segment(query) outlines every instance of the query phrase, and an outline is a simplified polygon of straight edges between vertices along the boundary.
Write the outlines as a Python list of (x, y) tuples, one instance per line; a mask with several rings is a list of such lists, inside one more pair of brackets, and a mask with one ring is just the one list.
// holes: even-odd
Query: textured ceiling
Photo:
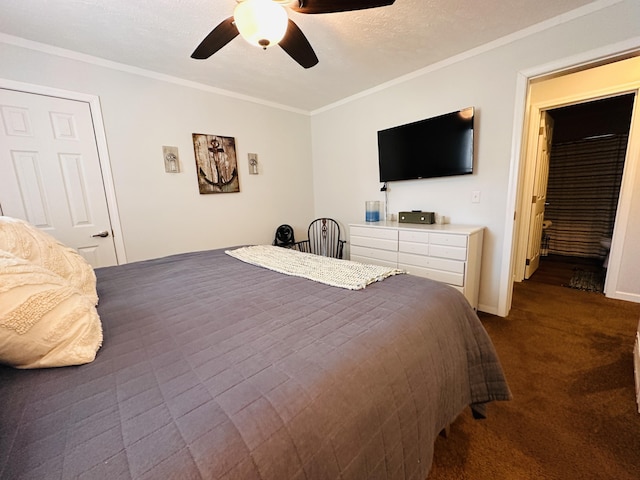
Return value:
[(203, 38), (222, 20), (232, 15), (236, 0), (0, 0), (0, 32), (9, 35), (196, 82), (304, 111), (312, 111), (527, 27), (590, 3), (585, 0), (398, 0), (391, 6), (359, 11), (318, 15), (304, 15), (289, 10), (289, 16), (304, 32), (319, 57), (319, 64), (305, 71), (278, 47), (262, 50), (251, 46), (238, 37), (208, 60), (193, 60), (189, 56)]

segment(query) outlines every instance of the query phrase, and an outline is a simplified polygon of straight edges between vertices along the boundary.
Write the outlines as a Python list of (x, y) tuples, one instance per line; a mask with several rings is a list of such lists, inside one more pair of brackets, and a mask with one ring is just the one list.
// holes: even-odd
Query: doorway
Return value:
[(551, 144), (544, 222), (541, 238), (541, 253), (540, 264), (545, 273), (537, 275), (561, 285), (583, 290), (603, 292), (623, 174), (635, 94), (626, 94), (546, 110), (553, 119), (555, 127)]
[(628, 94), (635, 95), (628, 147), (618, 204), (604, 291), (606, 296), (640, 303), (640, 288), (634, 266), (640, 258), (640, 249), (636, 248), (640, 223), (640, 216), (635, 213), (640, 206), (640, 159), (640, 105), (637, 94), (640, 90), (640, 81), (636, 73), (640, 67), (640, 51), (633, 56), (629, 53), (623, 57), (593, 60), (591, 65), (567, 63), (566, 72), (548, 70), (523, 72), (518, 78), (518, 89), (523, 102), (521, 112), (516, 112), (516, 119), (521, 118), (523, 123), (514, 122), (514, 152), (510, 185), (513, 196), (507, 214), (514, 220), (513, 228), (508, 229), (509, 256), (506, 260), (502, 278), (503, 285), (498, 314), (505, 317), (509, 312), (514, 282), (521, 282), (524, 278), (530, 220), (530, 208), (533, 191), (536, 154), (541, 112), (571, 105)]

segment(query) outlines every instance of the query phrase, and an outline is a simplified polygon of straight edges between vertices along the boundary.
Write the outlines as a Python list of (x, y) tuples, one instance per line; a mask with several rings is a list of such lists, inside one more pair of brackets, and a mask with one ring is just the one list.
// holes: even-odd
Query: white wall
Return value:
[[(510, 231), (505, 224), (509, 185), (517, 79), (518, 72), (637, 37), (640, 33), (640, 1), (602, 2), (609, 6), (596, 11), (584, 9), (577, 14), (562, 17), (502, 42), (495, 42), (495, 48), (484, 48), (445, 62), (410, 78), (339, 105), (315, 113), (312, 118), (312, 140), (314, 193), (316, 215), (331, 215), (343, 224), (364, 220), (364, 201), (371, 199), (384, 200), (378, 179), (376, 132), (381, 129), (471, 106), (476, 107), (476, 161), (474, 174), (469, 176), (390, 183), (389, 212), (414, 209), (435, 211), (450, 217), (452, 223), (486, 225), (479, 305), (480, 310), (497, 314), (500, 296), (502, 263), (509, 261), (511, 244), (504, 238)], [(471, 192), (475, 190), (481, 191), (481, 203), (471, 204)]]
[[(309, 116), (180, 85), (3, 43), (0, 47), (0, 77), (10, 80), (96, 95), (100, 98), (112, 170), (128, 262), (175, 253), (253, 243), (271, 243), (278, 224), (289, 223), (296, 229), (296, 235), (305, 236), (308, 223), (313, 218), (312, 175), (310, 155), (310, 123)], [(192, 142), (192, 132), (235, 137), (239, 167), (240, 193), (199, 195)], [(182, 170), (180, 174), (165, 174), (162, 153), (162, 145), (178, 146)], [(258, 153), (261, 174), (249, 175), (247, 153)]]

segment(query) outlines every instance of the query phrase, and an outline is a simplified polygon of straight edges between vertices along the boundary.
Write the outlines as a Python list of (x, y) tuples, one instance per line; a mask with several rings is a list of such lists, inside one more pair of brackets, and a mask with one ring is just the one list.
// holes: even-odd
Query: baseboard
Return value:
[(606, 293), (606, 297), (614, 299), (623, 300), (636, 303), (640, 303), (640, 294), (635, 293), (623, 292), (616, 291), (611, 294)]
[(490, 314), (498, 316), (500, 316), (498, 313), (498, 308), (494, 306), (491, 306), (483, 304), (478, 304), (477, 310), (481, 312)]

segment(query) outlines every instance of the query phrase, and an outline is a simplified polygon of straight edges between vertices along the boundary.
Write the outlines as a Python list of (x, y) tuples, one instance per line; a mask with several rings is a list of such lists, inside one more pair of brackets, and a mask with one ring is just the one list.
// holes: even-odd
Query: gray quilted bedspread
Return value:
[(23, 371), (0, 366), (0, 479), (264, 479), (425, 479), (431, 466), (434, 439), (468, 404), (481, 413), (486, 402), (511, 398), (491, 341), (465, 298), (451, 287), (418, 277), (398, 275), (355, 292), (281, 274), (243, 263), (216, 249), (96, 270), (105, 342), (93, 363), (77, 367)]

